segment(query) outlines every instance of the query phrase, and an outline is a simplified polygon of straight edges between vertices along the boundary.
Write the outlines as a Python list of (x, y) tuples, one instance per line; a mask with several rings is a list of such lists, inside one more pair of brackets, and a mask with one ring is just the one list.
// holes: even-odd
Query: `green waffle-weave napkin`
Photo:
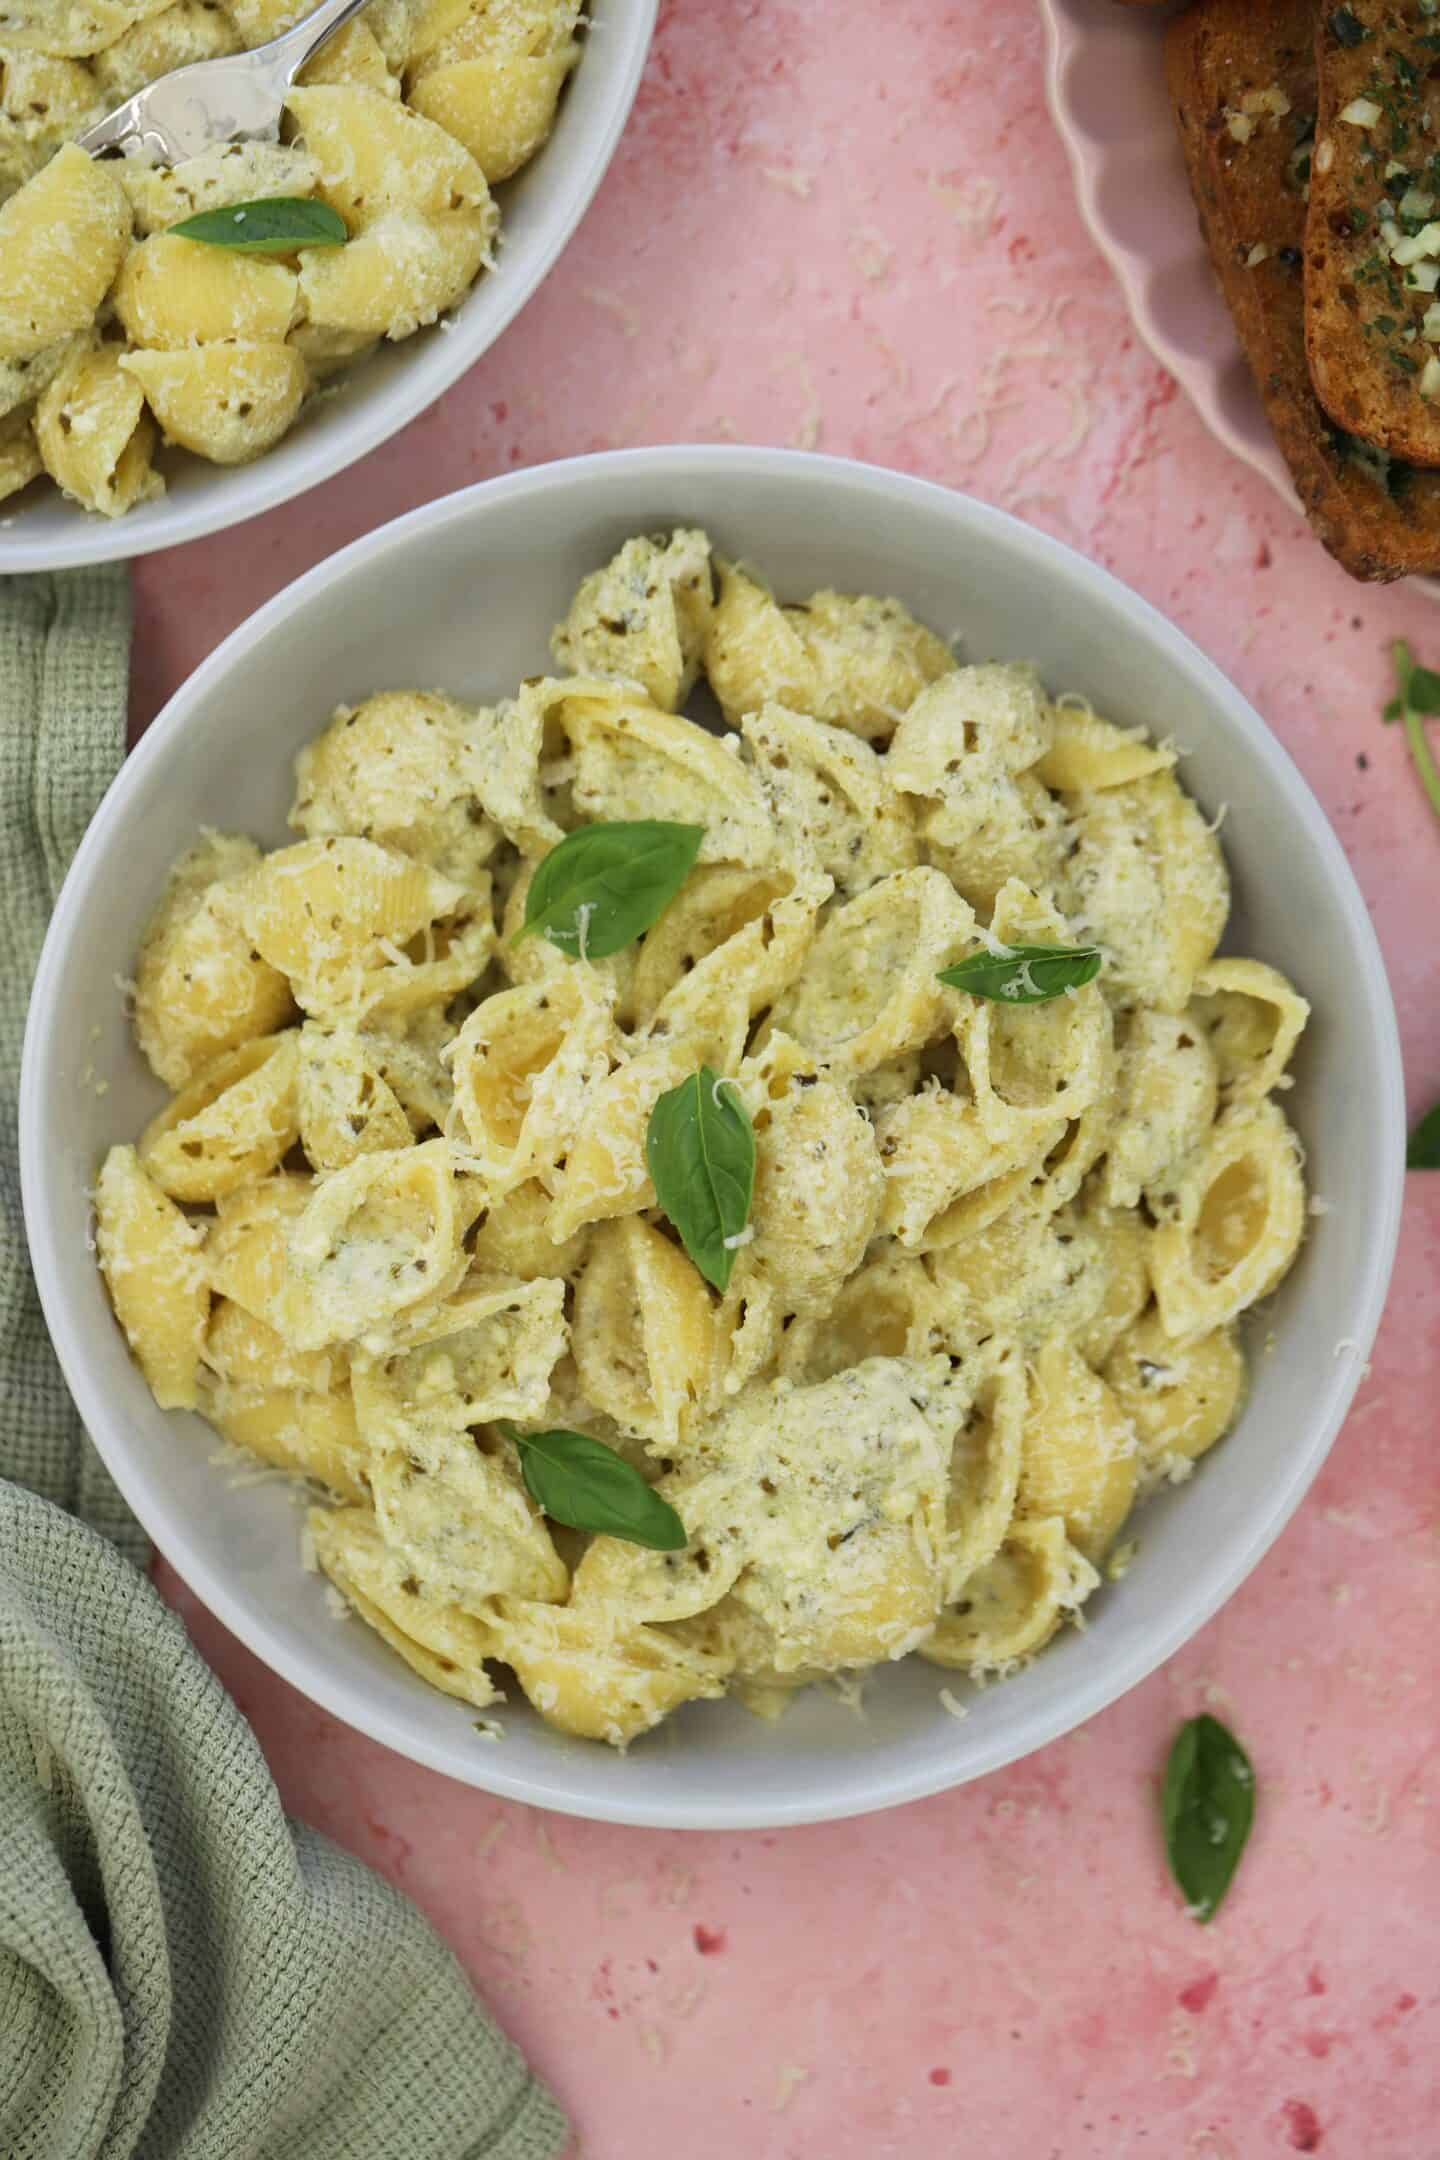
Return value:
[(129, 630), (124, 573), (103, 571), (0, 581), (0, 883), (7, 935), (0, 943), (0, 2160), (557, 2160), (568, 2134), (558, 2107), (479, 2007), (455, 1959), (403, 1897), (313, 1832), (287, 1823), (254, 1736), (131, 1558), (144, 1561), (145, 1541), (84, 1436), (57, 1370), (30, 1282), (19, 1210), (14, 1103), (25, 1003), (46, 920), (67, 861), (122, 755)]

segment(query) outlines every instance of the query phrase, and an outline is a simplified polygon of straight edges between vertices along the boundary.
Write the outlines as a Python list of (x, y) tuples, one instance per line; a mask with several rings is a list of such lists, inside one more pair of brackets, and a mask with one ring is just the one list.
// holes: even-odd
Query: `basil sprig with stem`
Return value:
[(1410, 757), (1433, 810), (1440, 816), (1440, 772), (1426, 732), (1426, 718), (1440, 713), (1440, 674), (1416, 664), (1406, 641), (1396, 639), (1391, 647), (1398, 687), (1398, 695), (1386, 704), (1382, 718), (1388, 723), (1401, 721)]
[(1009, 947), (1002, 955), (983, 950), (938, 973), (940, 982), (978, 997), (1011, 1004), (1042, 1003), (1093, 981), (1100, 971), (1103, 956), (1099, 947), (1090, 944), (1073, 947), (1044, 944), (1022, 944)]
[(1255, 1773), (1243, 1748), (1222, 1723), (1206, 1713), (1183, 1723), (1172, 1745), (1167, 1762), (1161, 1800), (1162, 1820), (1168, 1861), (1192, 1916), (1202, 1924), (1211, 1920), (1227, 1892), (1251, 1830), (1255, 1801)]
[(646, 1138), (646, 1159), (660, 1207), (679, 1233), (686, 1252), (702, 1276), (724, 1294), (748, 1221), (755, 1177), (756, 1149), (753, 1127), (735, 1084), (705, 1066), (659, 1097), (651, 1113)]
[(621, 1455), (594, 1437), (563, 1428), (528, 1434), (506, 1420), (498, 1428), (516, 1446), (526, 1487), (545, 1515), (572, 1528), (607, 1535), (659, 1551), (679, 1550), (688, 1543), (688, 1534), (679, 1515)]
[(1406, 1168), (1420, 1170), (1440, 1170), (1440, 1103), (1436, 1103), (1421, 1119), (1410, 1136), (1406, 1156)]
[(705, 831), (703, 826), (656, 820), (597, 822), (570, 833), (540, 860), (527, 891), (524, 923), (514, 935), (514, 942), (537, 931), (570, 956), (594, 960), (608, 957), (635, 940), (651, 927), (680, 888), (694, 863)]
[(254, 253), (290, 253), (304, 248), (342, 246), (349, 237), (344, 219), (324, 201), (301, 197), (273, 197), (204, 210), (169, 228), (169, 235), (235, 251)]

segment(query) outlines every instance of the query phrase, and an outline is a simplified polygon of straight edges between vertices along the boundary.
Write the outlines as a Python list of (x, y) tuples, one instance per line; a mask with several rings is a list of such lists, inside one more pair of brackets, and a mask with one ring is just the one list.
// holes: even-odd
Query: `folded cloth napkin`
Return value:
[(561, 2111), (478, 2005), (458, 1964), (407, 1900), (315, 1833), (287, 1822), (254, 1736), (151, 1586), (117, 1549), (144, 1560), (144, 1539), (85, 1438), (56, 1368), (26, 1267), (16, 1171), (15, 1092), (25, 998), (48, 911), (68, 857), (122, 755), (129, 614), (123, 573), (0, 580), (0, 886), (8, 917), (0, 957), (0, 2160), (557, 2160), (569, 2137)]

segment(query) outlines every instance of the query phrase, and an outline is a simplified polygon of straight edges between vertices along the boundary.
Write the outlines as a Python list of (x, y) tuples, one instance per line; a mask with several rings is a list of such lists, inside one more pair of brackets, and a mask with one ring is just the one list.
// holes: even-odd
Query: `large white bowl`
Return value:
[[(1213, 1613), (1266, 1551), (1315, 1475), (1348, 1407), (1380, 1314), (1397, 1234), (1404, 1115), (1394, 1013), (1370, 920), (1339, 845), (1294, 765), (1239, 694), (1179, 632), (1101, 569), (995, 510), (908, 477), (791, 451), (667, 448), (586, 458), (500, 479), (425, 507), (350, 547), (271, 602), (206, 661), (151, 728), (105, 800), (64, 886), (36, 980), (21, 1084), (22, 1175), (34, 1266), (62, 1365), (91, 1434), (154, 1540), (209, 1606), (265, 1661), (336, 1715), (418, 1761), (500, 1794), (591, 1817), (665, 1826), (753, 1827), (848, 1815), (913, 1798), (993, 1770), (1088, 1718), (1167, 1658)], [(428, 1690), (359, 1623), (336, 1624), (316, 1580), (299, 1569), (295, 1505), (277, 1486), (238, 1488), (211, 1464), (213, 1438), (196, 1417), (158, 1412), (112, 1320), (88, 1241), (88, 1189), (106, 1144), (136, 1132), (161, 1095), (130, 1041), (119, 990), (171, 859), (205, 823), (284, 840), (292, 755), (343, 698), (417, 683), (488, 701), (547, 664), (547, 635), (578, 580), (628, 535), (680, 522), (704, 524), (721, 547), (763, 564), (786, 595), (825, 585), (898, 594), (976, 657), (1029, 657), (1122, 723), (1146, 722), (1186, 746), (1185, 777), (1207, 807), (1229, 806), (1224, 831), (1236, 888), (1230, 943), (1287, 969), (1315, 1006), (1288, 1105), (1303, 1135), (1313, 1189), (1331, 1204), (1261, 1322), (1274, 1347), (1253, 1361), (1253, 1394), (1240, 1426), (1193, 1479), (1146, 1509), (1135, 1563), (1031, 1669), (976, 1696), (961, 1723), (939, 1701), (946, 1675), (916, 1659), (878, 1673), (867, 1690), (865, 1721), (817, 1691), (772, 1728), (730, 1705), (691, 1706), (625, 1758), (551, 1733), (520, 1704), (507, 1709), (502, 1743), (483, 1742), (464, 1708)]]
[(531, 163), (496, 191), (503, 219), (498, 267), (480, 280), (443, 325), (381, 350), (363, 365), (336, 378), (327, 395), (313, 401), (284, 442), (250, 466), (224, 470), (187, 455), (166, 456), (167, 494), (115, 521), (87, 512), (40, 483), (0, 510), (0, 574), (66, 568), (145, 555), (230, 527), (290, 500), (345, 469), (417, 417), (481, 358), (536, 290), (577, 228), (609, 164), (637, 93), (654, 27), (658, 0), (591, 0), (583, 59), (568, 83), (551, 138)]

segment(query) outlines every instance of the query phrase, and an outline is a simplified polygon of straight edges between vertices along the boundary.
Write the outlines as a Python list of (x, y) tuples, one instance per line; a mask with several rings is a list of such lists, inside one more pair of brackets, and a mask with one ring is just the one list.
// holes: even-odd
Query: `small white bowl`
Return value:
[[(21, 1165), (33, 1263), (62, 1366), (90, 1432), (152, 1538), (201, 1597), (258, 1656), (337, 1716), (418, 1761), (505, 1796), (594, 1818), (671, 1827), (765, 1827), (856, 1814), (950, 1787), (1027, 1754), (1095, 1713), (1168, 1658), (1226, 1599), (1269, 1547), (1316, 1474), (1351, 1400), (1379, 1319), (1398, 1231), (1404, 1108), (1394, 1011), (1367, 911), (1334, 834), (1288, 756), (1224, 676), (1149, 606), (1071, 550), (988, 507), (909, 477), (791, 451), (701, 446), (595, 456), (506, 477), (431, 504), (353, 545), (272, 601), (207, 660), (153, 725), (106, 798), (63, 888), (35, 983), (21, 1088)], [(722, 548), (761, 563), (785, 595), (824, 585), (898, 595), (975, 657), (1028, 657), (1123, 724), (1143, 722), (1184, 745), (1186, 783), (1224, 823), (1236, 897), (1230, 942), (1287, 970), (1315, 1007), (1287, 1105), (1304, 1139), (1312, 1189), (1326, 1201), (1296, 1267), (1252, 1331), (1253, 1393), (1240, 1425), (1186, 1485), (1163, 1493), (1142, 1514), (1135, 1562), (1030, 1669), (974, 1697), (962, 1723), (939, 1700), (947, 1675), (915, 1658), (873, 1676), (863, 1719), (814, 1690), (773, 1728), (729, 1704), (689, 1706), (626, 1758), (555, 1734), (514, 1703), (499, 1745), (480, 1739), (465, 1708), (428, 1690), (359, 1622), (336, 1624), (316, 1578), (300, 1570), (296, 1507), (280, 1486), (236, 1487), (212, 1464), (213, 1436), (197, 1418), (157, 1411), (111, 1316), (88, 1239), (88, 1189), (106, 1144), (134, 1134), (162, 1097), (131, 1041), (119, 991), (170, 861), (204, 823), (284, 841), (292, 756), (340, 700), (417, 683), (488, 701), (547, 664), (547, 636), (579, 579), (629, 535), (681, 522), (705, 525)]]
[(583, 58), (567, 86), (552, 136), (530, 164), (496, 190), (502, 218), (499, 260), (442, 324), (381, 350), (361, 366), (338, 376), (278, 447), (248, 466), (224, 470), (182, 453), (165, 457), (168, 492), (113, 522), (79, 507), (42, 482), (0, 507), (0, 575), (132, 559), (225, 529), (285, 503), (345, 469), (420, 415), (481, 358), (535, 292), (577, 228), (611, 161), (637, 92), (653, 32), (659, 0), (591, 0)]

